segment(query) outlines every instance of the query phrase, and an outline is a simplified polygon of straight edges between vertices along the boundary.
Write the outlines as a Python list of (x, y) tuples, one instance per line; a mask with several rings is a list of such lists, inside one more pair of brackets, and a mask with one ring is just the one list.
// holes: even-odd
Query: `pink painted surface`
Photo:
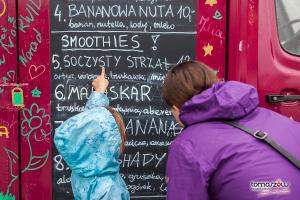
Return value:
[(225, 59), (226, 37), (226, 0), (210, 0), (206, 1), (198, 0), (197, 17), (197, 24), (196, 47), (196, 59), (210, 66), (218, 72), (218, 77), (222, 80), (225, 76)]
[(0, 49), (0, 178), (0, 198), (7, 194), (12, 194), (17, 199), (19, 199), (19, 181), (18, 177), (19, 167), (19, 155), (18, 116), (18, 111), (13, 109), (11, 100), (11, 91), (14, 86), (6, 86), (17, 82), (17, 48), (16, 46), (17, 42), (15, 22), (16, 16), (16, 6), (15, 1), (4, 0), (0, 0), (0, 36), (1, 40)]
[(259, 15), (261, 20), (259, 24), (258, 53), (258, 86), (260, 94), (261, 105), (287, 116), (287, 117), (291, 117), (295, 120), (300, 121), (300, 101), (292, 102), (287, 102), (271, 104), (265, 102), (265, 96), (268, 94), (295, 95), (300, 95), (300, 57), (289, 54), (282, 49), (278, 38), (276, 20), (276, 15), (274, 1), (259, 1)]
[(25, 100), (25, 107), (21, 112), (20, 124), (21, 130), (20, 134), (21, 140), (21, 191), (22, 199), (26, 200), (43, 199), (52, 199), (51, 175), (51, 122), (50, 115), (51, 111), (50, 102), (50, 51), (49, 3), (50, 1), (34, 0), (18, 0), (19, 38), (19, 59), (20, 83), (28, 83), (28, 88), (29, 92), (28, 96)]
[(230, 11), (228, 15), (228, 34), (227, 75), (227, 80), (236, 80), (251, 84), (256, 87), (258, 82), (257, 78), (258, 66), (258, 60), (257, 56), (258, 52), (258, 5), (257, 1), (251, 0), (247, 1), (243, 0), (236, 1), (229, 1), (229, 9)]
[(286, 52), (281, 48), (278, 37), (276, 19), (276, 15), (274, 1), (242, 0), (236, 1), (229, 1), (229, 5), (228, 42), (228, 59), (227, 66), (228, 80), (236, 80), (251, 84), (259, 89), (260, 105), (292, 118), (300, 122), (300, 103), (296, 102), (271, 104), (266, 102), (265, 98), (267, 94), (300, 95), (300, 82), (298, 81), (300, 77), (300, 57), (291, 55)]

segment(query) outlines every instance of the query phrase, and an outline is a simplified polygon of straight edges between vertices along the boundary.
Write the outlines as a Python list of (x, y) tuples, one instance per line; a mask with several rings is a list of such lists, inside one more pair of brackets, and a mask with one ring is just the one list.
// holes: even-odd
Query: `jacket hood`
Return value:
[(254, 110), (258, 106), (259, 102), (257, 91), (253, 86), (239, 82), (235, 81), (231, 81), (225, 82), (221, 81), (216, 83), (210, 88), (204, 91), (199, 94), (194, 96), (189, 100), (185, 102), (181, 109), (180, 116), (181, 121), (186, 125), (189, 125), (205, 121), (220, 119), (233, 119), (240, 118), (246, 115)]

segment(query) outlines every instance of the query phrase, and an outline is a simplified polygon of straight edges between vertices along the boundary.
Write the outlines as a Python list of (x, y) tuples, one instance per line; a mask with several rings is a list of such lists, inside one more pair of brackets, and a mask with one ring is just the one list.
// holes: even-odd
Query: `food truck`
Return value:
[(255, 86), (258, 90), (261, 106), (271, 109), (295, 121), (300, 121), (300, 4), (298, 0), (140, 0), (71, 0), (67, 1), (59, 0), (0, 0), (0, 177), (0, 199), (48, 200), (73, 199), (70, 175), (70, 170), (53, 144), (53, 136), (55, 129), (66, 119), (84, 110), (84, 105), (92, 89), (91, 82), (99, 72), (99, 66), (106, 67), (110, 85), (107, 94), (113, 107), (123, 115), (128, 139), (125, 152), (120, 159), (121, 174), (126, 183), (132, 199), (166, 199), (165, 166), (167, 158), (167, 149), (171, 142), (181, 130), (161, 98), (161, 85), (165, 75), (172, 65), (191, 60), (198, 60), (212, 67), (221, 80), (237, 80)]

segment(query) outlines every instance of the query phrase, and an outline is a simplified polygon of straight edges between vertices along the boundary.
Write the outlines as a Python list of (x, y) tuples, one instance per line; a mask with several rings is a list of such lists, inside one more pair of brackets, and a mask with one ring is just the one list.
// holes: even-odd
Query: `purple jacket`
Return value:
[(186, 102), (181, 109), (180, 118), (185, 125), (183, 132), (174, 140), (169, 148), (169, 153), (167, 166), (168, 186), (167, 199), (172, 200), (253, 200), (257, 199), (268, 200), (300, 200), (300, 171), (271, 147), (248, 134), (221, 122), (220, 119), (232, 119), (254, 130), (261, 130), (267, 132), (270, 137), (285, 148), (298, 159), (300, 159), (300, 123), (293, 121), (286, 117), (264, 108), (258, 107), (258, 95), (255, 87), (234, 81), (215, 83), (212, 88), (208, 89)]

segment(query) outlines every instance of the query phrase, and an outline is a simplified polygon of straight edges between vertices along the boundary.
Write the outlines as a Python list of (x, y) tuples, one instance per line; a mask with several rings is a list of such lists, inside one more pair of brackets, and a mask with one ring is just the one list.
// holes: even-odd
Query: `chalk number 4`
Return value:
[(60, 23), (61, 20), (61, 10), (59, 10), (59, 5), (57, 5), (55, 11), (54, 15), (56, 18), (57, 16)]

